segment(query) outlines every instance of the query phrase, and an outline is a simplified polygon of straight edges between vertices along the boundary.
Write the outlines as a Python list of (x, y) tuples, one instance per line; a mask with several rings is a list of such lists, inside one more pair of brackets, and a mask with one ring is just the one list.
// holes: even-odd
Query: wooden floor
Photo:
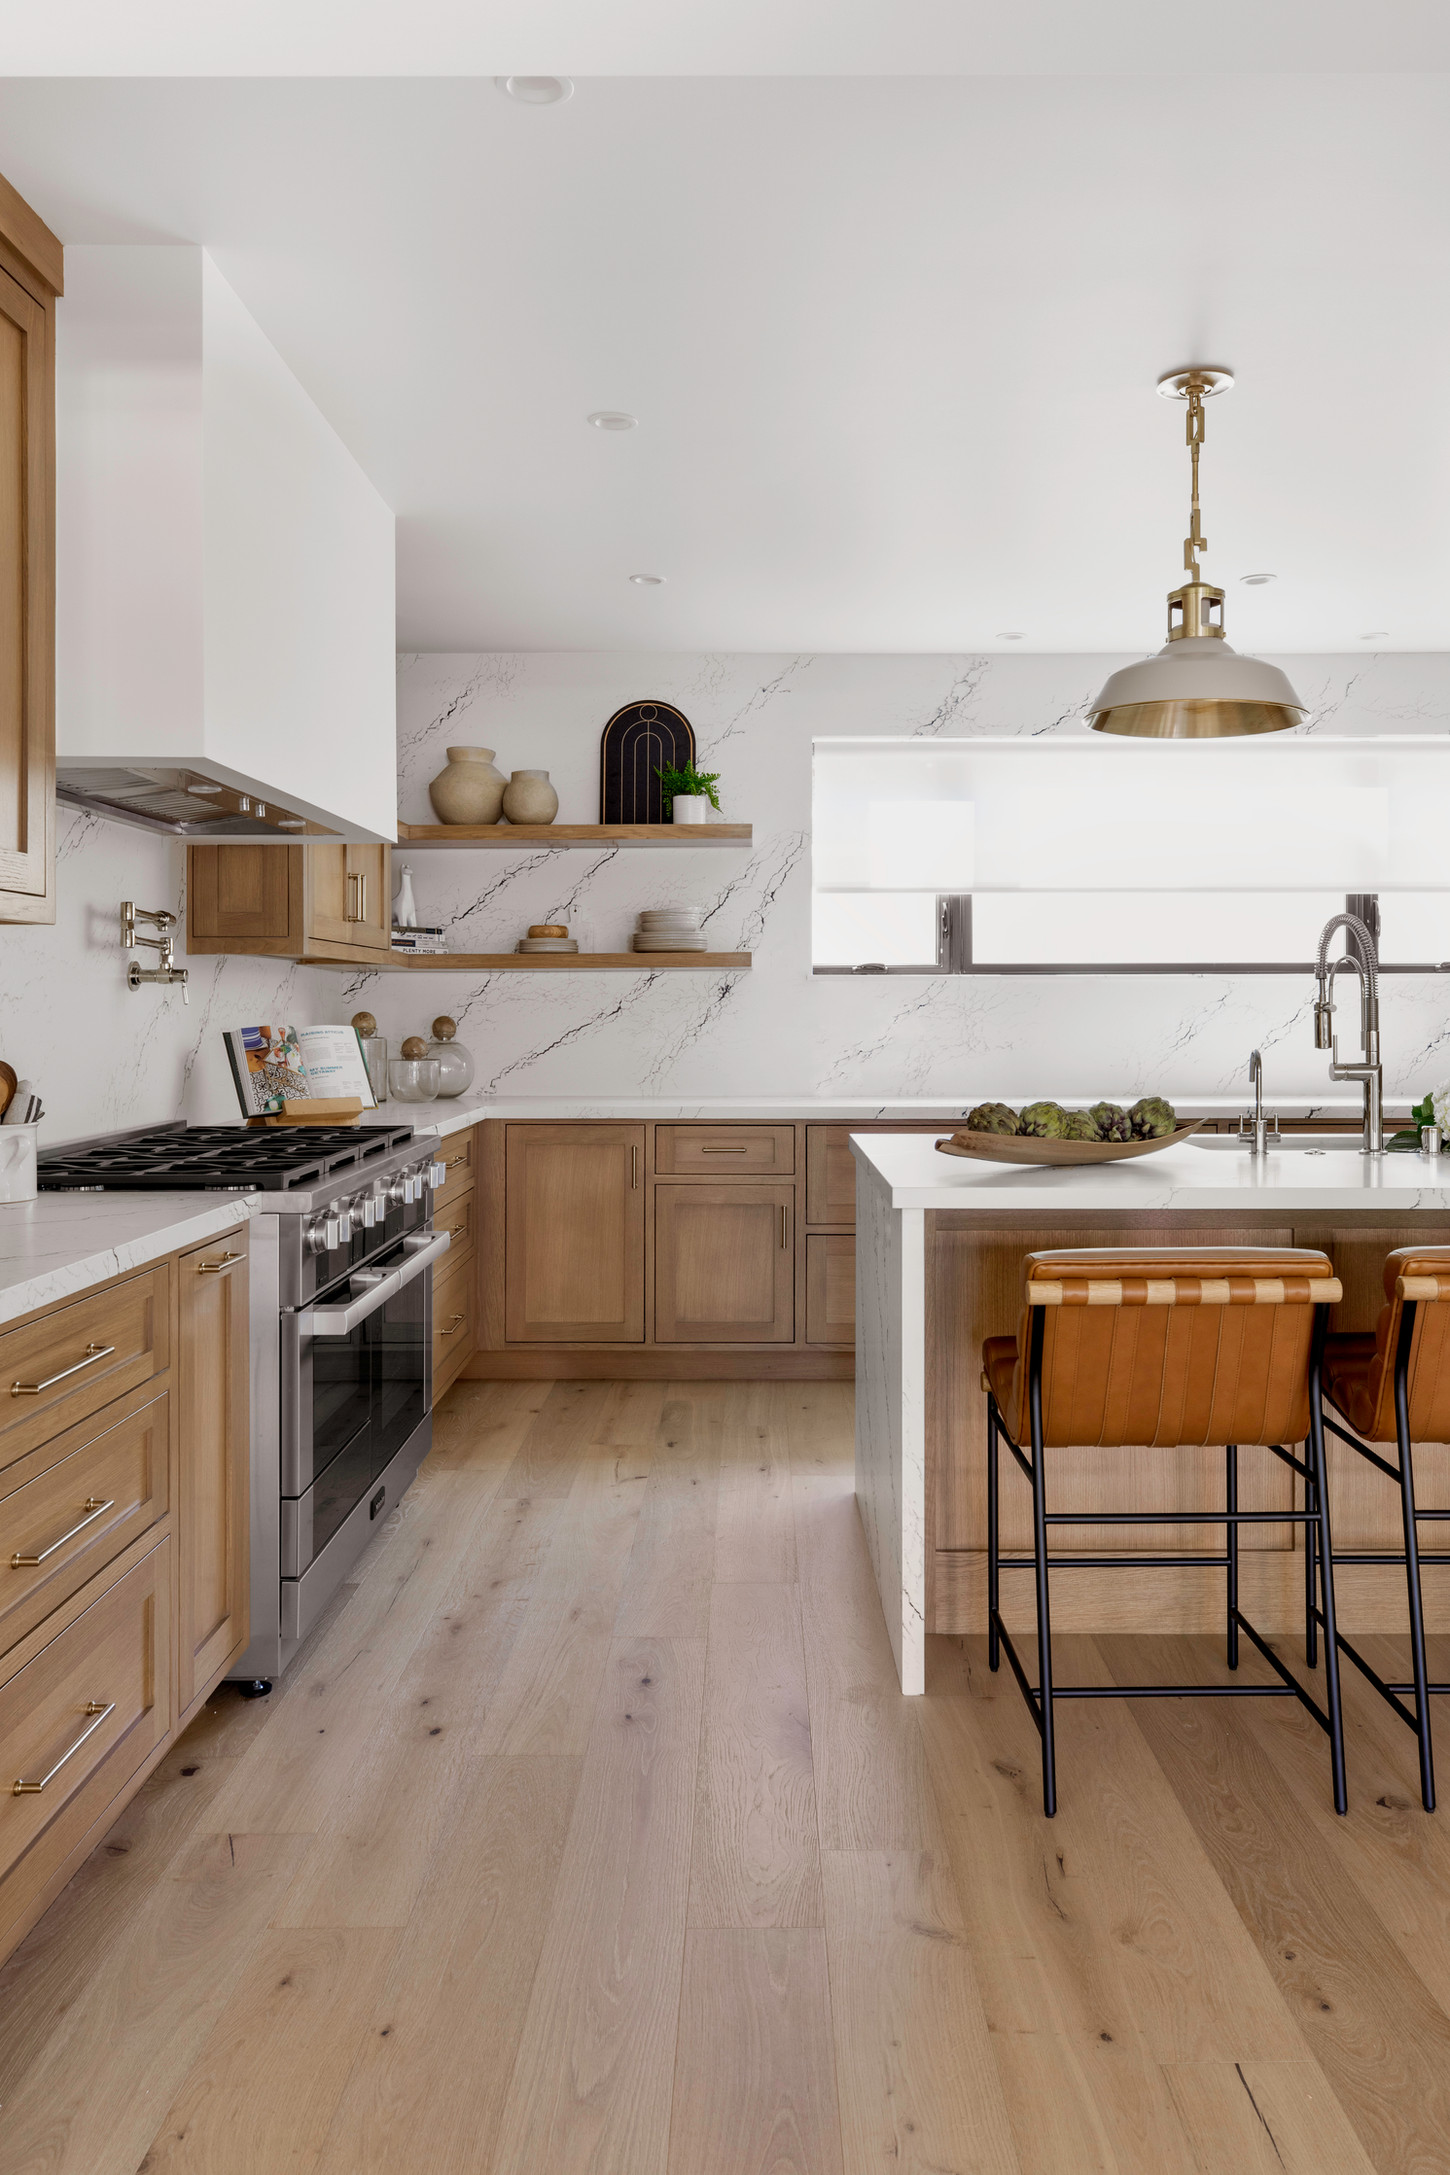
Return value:
[[(1332, 1816), (1323, 1743), (1293, 1702), (1077, 1703), (1060, 1721), (1062, 1811), (1040, 1818), (1035, 1735), (1007, 1673), (991, 1679), (977, 1641), (932, 1641), (927, 1698), (901, 1699), (851, 1495), (851, 1391), (845, 1384), (460, 1384), (439, 1411), (436, 1448), (408, 1499), (279, 1691), (251, 1706), (226, 1690), (181, 1742), (0, 1978), (0, 2170), (284, 2175), (1062, 2175), (1443, 2175), (1450, 2166), (1450, 1818), (1418, 1810), (1409, 1732), (1351, 1686), (1351, 1817)], [(1063, 1640), (1059, 1668), (1112, 1681), (1217, 1667), (1209, 1642)]]

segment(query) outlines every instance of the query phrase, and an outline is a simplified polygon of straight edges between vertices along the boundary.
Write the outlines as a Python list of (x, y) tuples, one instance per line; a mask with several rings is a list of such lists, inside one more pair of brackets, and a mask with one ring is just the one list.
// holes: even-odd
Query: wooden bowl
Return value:
[(568, 939), (570, 932), (567, 925), (534, 925), (529, 927), (526, 933), (530, 939)]
[(1169, 1136), (1124, 1142), (1096, 1142), (991, 1134), (963, 1130), (934, 1144), (939, 1152), (981, 1161), (1040, 1166), (1075, 1166), (1108, 1163), (1141, 1157), (1178, 1144), (1200, 1130), (1205, 1120), (1179, 1126)]

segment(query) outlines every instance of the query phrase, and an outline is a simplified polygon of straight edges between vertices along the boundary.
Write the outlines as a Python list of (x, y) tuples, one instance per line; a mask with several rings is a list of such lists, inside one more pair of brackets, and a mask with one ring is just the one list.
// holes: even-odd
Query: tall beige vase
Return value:
[(480, 747), (451, 747), (447, 749), (448, 766), (432, 780), (427, 790), (439, 823), (461, 825), (487, 825), (499, 822), (505, 788), (504, 775), (493, 765), (494, 750)]
[(502, 801), (503, 813), (511, 824), (549, 825), (553, 822), (558, 810), (558, 796), (550, 781), (548, 770), (514, 770), (504, 793)]

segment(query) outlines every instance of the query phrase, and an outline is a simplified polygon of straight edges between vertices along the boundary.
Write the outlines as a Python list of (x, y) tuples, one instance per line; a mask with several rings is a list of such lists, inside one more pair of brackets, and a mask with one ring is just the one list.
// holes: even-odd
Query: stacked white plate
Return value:
[(700, 909), (674, 908), (640, 912), (632, 948), (637, 952), (659, 952), (706, 951), (707, 939), (700, 931)]
[(526, 938), (517, 941), (516, 950), (522, 954), (576, 954), (579, 949), (577, 940), (552, 938), (546, 939)]

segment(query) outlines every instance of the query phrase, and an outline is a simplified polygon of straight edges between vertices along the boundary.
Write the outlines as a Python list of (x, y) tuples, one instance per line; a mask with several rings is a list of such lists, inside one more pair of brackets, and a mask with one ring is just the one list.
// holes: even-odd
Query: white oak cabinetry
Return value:
[(506, 1129), (505, 1278), (507, 1339), (519, 1343), (640, 1343), (644, 1337), (645, 1126), (636, 1124), (507, 1125)]
[(55, 608), (54, 313), (62, 285), (62, 246), (9, 184), (0, 178), (0, 923), (53, 923), (55, 918), (54, 851), (54, 617)]
[(233, 844), (189, 847), (185, 947), (191, 954), (242, 954), (365, 965), (391, 955), (391, 849), (385, 846)]
[(0, 1331), (0, 1959), (44, 1910), (218, 1681), (247, 1638), (247, 1242), (245, 1228), (116, 1280)]

